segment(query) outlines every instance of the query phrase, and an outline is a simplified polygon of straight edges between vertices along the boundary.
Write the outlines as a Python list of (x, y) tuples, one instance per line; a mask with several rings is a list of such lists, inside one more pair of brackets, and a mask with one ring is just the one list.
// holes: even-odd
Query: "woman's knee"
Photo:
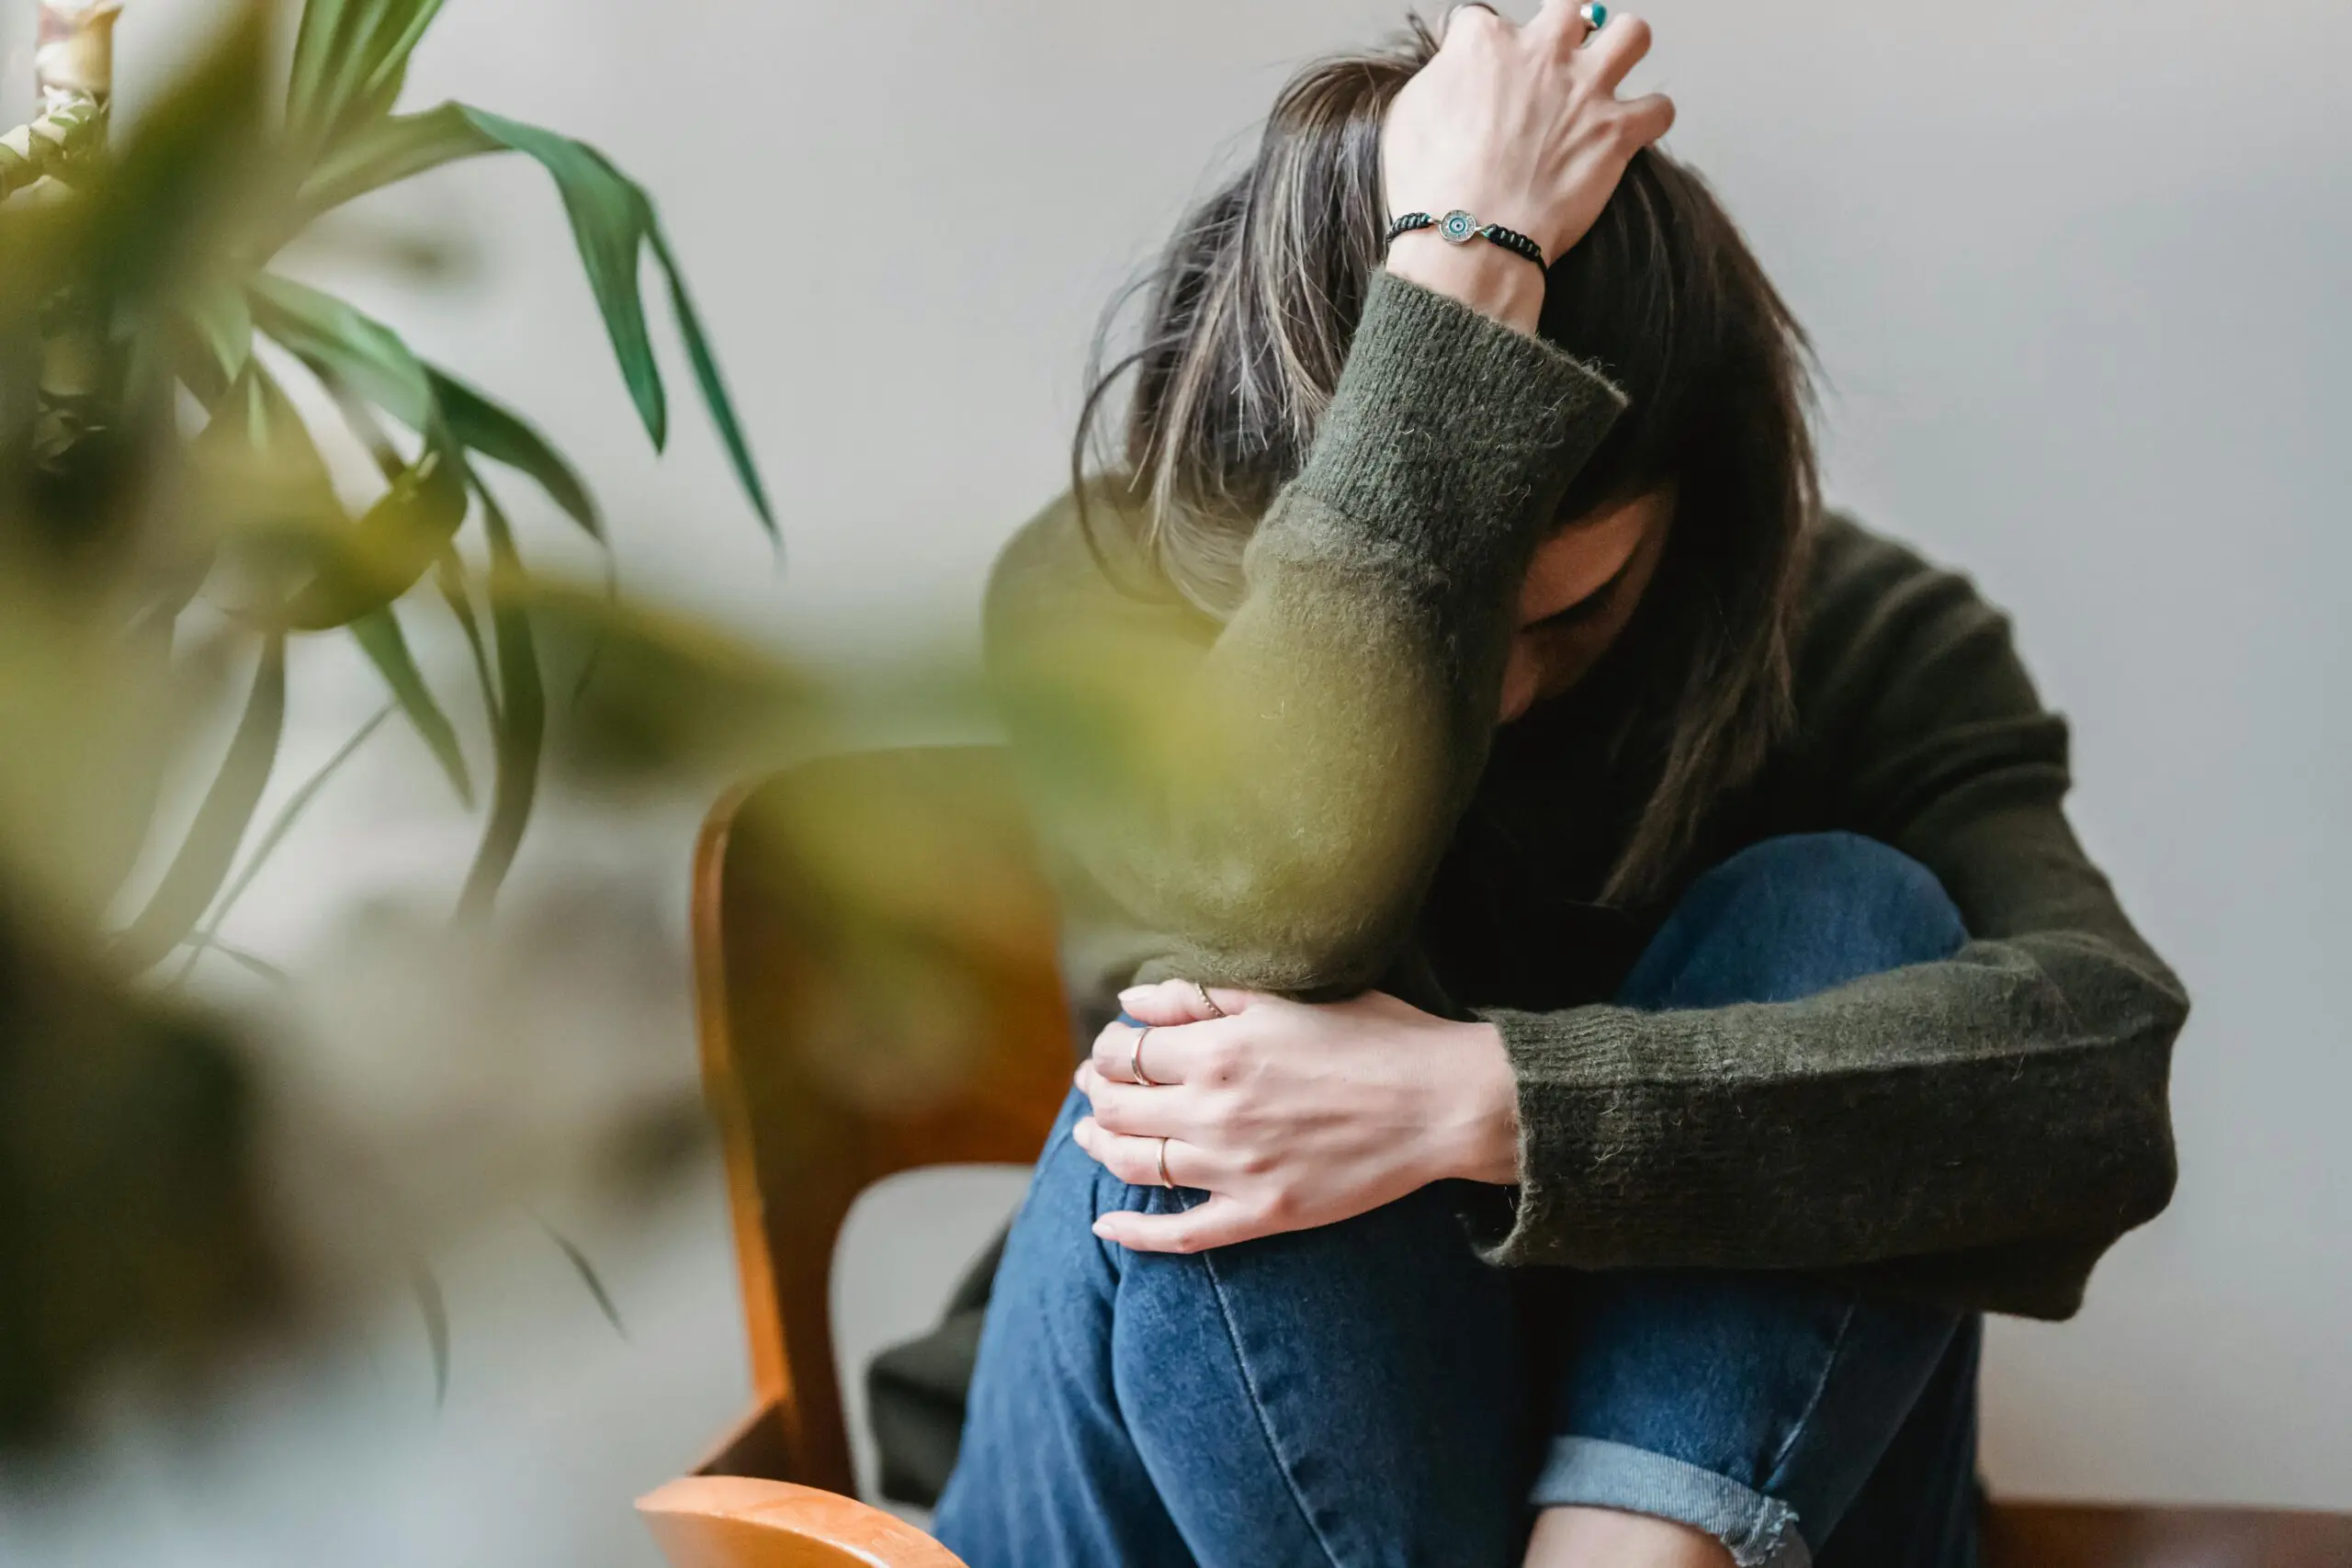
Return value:
[(1932, 871), (1884, 843), (1849, 831), (1770, 838), (1738, 852), (1698, 878), (1673, 912), (1625, 988), (1628, 1003), (1654, 1007), (1698, 1007), (1794, 999), (1873, 974), (1949, 957), (1968, 937), (1958, 910)]

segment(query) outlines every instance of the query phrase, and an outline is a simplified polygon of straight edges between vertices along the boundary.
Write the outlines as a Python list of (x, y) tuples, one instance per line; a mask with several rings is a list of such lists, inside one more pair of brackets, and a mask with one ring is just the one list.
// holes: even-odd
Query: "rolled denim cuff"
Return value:
[(1588, 1506), (1635, 1513), (1689, 1526), (1720, 1540), (1739, 1568), (1810, 1568), (1813, 1560), (1792, 1507), (1729, 1478), (1681, 1461), (1614, 1441), (1574, 1436), (1554, 1438), (1530, 1496), (1534, 1507)]

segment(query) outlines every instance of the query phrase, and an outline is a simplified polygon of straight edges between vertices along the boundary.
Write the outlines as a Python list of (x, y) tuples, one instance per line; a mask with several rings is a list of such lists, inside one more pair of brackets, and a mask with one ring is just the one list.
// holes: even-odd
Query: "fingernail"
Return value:
[(1118, 998), (1123, 1005), (1129, 1005), (1147, 998), (1151, 995), (1154, 988), (1148, 986), (1136, 986), (1121, 990), (1118, 994)]

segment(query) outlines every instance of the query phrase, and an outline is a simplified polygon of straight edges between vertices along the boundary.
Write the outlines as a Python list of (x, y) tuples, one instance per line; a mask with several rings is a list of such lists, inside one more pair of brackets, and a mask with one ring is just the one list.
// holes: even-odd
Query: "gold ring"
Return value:
[(1168, 1158), (1169, 1137), (1161, 1136), (1159, 1141), (1158, 1164), (1161, 1185), (1164, 1189), (1174, 1190), (1176, 1185), (1170, 1175)]
[(1229, 1016), (1214, 999), (1205, 985), (1195, 980), (1192, 982), (1204, 1006), (1213, 1018), (1224, 1018)]
[(1131, 1056), (1131, 1069), (1136, 1083), (1146, 1087), (1162, 1087), (1148, 1077), (1143, 1067), (1142, 1054), (1145, 1042), (1154, 1026), (1144, 1026), (1139, 1031), (1135, 1041)]

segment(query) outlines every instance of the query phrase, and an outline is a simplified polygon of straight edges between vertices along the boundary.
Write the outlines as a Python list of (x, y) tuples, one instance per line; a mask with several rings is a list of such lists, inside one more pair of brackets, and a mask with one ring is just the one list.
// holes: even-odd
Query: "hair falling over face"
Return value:
[[(1607, 736), (1622, 764), (1649, 773), (1646, 803), (1620, 852), (1605, 897), (1631, 902), (1658, 893), (1693, 846), (1711, 806), (1752, 775), (1789, 716), (1793, 637), (1808, 537), (1819, 504), (1809, 416), (1808, 348), (1802, 332), (1722, 205), (1694, 173), (1655, 148), (1639, 152), (1595, 228), (1548, 270), (1543, 336), (1597, 367), (1628, 394), (1629, 409), (1571, 486), (1560, 511), (1563, 524), (1664, 484), (1677, 489), (1676, 525), (1644, 609), (1643, 744)], [(1162, 581), (1131, 588), (1177, 593), (1211, 615), (1226, 614), (1243, 593), (1241, 557), (1257, 521), (1300, 467), (1336, 389), (1384, 244), (1380, 135), (1388, 105), (1436, 51), (1436, 38), (1418, 20), (1392, 45), (1328, 58), (1301, 70), (1277, 97), (1252, 161), (1189, 214), (1141, 287), (1148, 299), (1139, 344), (1114, 364), (1100, 353), (1071, 457), (1088, 529), (1110, 518), (1133, 530)], [(1133, 375), (1123, 431), (1108, 418), (1116, 388)], [(1086, 509), (1089, 488), (1116, 507)]]

